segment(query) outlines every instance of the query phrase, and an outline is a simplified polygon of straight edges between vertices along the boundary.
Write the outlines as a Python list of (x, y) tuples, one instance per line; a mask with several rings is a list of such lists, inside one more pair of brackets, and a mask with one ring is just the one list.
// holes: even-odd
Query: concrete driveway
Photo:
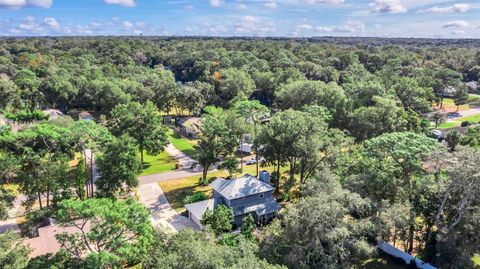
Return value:
[(151, 220), (154, 227), (159, 225), (166, 228), (172, 232), (176, 232), (188, 227), (195, 229), (198, 229), (196, 225), (189, 219), (181, 215), (174, 210), (169, 203), (164, 194), (158, 183), (154, 182), (155, 183), (151, 183), (139, 185), (138, 192), (141, 201), (151, 213)]

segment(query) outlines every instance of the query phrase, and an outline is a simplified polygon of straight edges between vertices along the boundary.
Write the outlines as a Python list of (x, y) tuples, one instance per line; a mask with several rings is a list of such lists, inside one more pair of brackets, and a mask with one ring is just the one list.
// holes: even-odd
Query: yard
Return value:
[(462, 122), (468, 121), (473, 124), (479, 123), (480, 121), (480, 114), (478, 114), (476, 115), (461, 117), (454, 120), (456, 121), (446, 122), (442, 123), (438, 128), (443, 129), (451, 128), (453, 127), (460, 126)]
[[(171, 171), (176, 169), (176, 162), (167, 152), (163, 152), (155, 156), (151, 156), (144, 153), (144, 158), (143, 169), (141, 175), (148, 175)], [(176, 135), (172, 129), (168, 129), (167, 133), (168, 137), (171, 142), (176, 148), (180, 150), (194, 159), (198, 154), (197, 150), (195, 147), (198, 141), (194, 140), (190, 140), (179, 135)]]
[(175, 170), (176, 168), (176, 162), (167, 152), (163, 152), (155, 156), (151, 156), (146, 154), (145, 152), (144, 157), (144, 161), (142, 167), (142, 171), (141, 175), (148, 175), (160, 173)]
[[(200, 175), (184, 178), (171, 180), (167, 181), (159, 182), (159, 184), (163, 191), (167, 199), (171, 205), (177, 212), (181, 212), (185, 211), (183, 199), (190, 195), (194, 194), (198, 192), (203, 192), (208, 195), (209, 195), (212, 189), (208, 186), (204, 186), (200, 184)], [(229, 174), (225, 171), (217, 171), (208, 173), (208, 178), (215, 177), (225, 177)], [(247, 173), (254, 175), (256, 174), (256, 165), (251, 165), (249, 166), (244, 166), (244, 170), (242, 175)], [(273, 166), (270, 167), (262, 168), (258, 170), (266, 170), (273, 173)], [(286, 167), (281, 170), (283, 174), (287, 169)]]
[(167, 134), (169, 139), (174, 146), (181, 151), (189, 156), (194, 159), (196, 159), (198, 155), (198, 151), (195, 146), (197, 145), (197, 140), (192, 140), (185, 138), (180, 135), (175, 133), (172, 129), (168, 129)]
[(480, 254), (476, 254), (472, 259), (474, 264), (477, 268), (480, 268)]

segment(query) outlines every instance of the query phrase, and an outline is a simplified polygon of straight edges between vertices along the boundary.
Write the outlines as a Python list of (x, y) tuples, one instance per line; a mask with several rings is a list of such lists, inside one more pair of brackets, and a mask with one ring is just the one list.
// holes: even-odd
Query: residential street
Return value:
[(476, 115), (479, 114), (480, 114), (480, 108), (472, 108), (470, 109), (456, 112), (452, 112), (447, 115), (447, 122), (452, 122), (457, 121), (458, 118)]

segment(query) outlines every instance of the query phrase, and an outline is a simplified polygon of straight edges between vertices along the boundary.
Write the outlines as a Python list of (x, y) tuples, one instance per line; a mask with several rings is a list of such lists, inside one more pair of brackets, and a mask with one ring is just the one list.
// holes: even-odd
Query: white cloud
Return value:
[(374, 0), (376, 1), (370, 3), (369, 6), (372, 7), (372, 12), (377, 13), (403, 13), (407, 11), (407, 8), (401, 4), (400, 0)]
[(6, 8), (17, 9), (27, 7), (34, 7), (49, 8), (52, 4), (52, 0), (0, 0), (0, 8)]
[(238, 33), (245, 33), (261, 35), (267, 33), (272, 33), (276, 31), (274, 27), (274, 22), (272, 21), (267, 21), (263, 20), (259, 17), (252, 16), (250, 15), (245, 15), (247, 16), (243, 16), (239, 22), (235, 23), (234, 28)]
[(309, 4), (341, 4), (345, 2), (345, 0), (302, 0), (300, 1)]
[(133, 23), (132, 23), (129, 21), (125, 21), (122, 23), (123, 27), (128, 29), (133, 27)]
[(450, 6), (442, 7), (435, 6), (431, 8), (425, 10), (421, 10), (420, 12), (424, 12), (441, 13), (462, 13), (467, 11), (470, 9), (470, 5), (463, 3), (458, 3), (460, 4), (455, 4)]
[(455, 28), (468, 27), (469, 25), (470, 24), (464, 21), (458, 20), (456, 21), (450, 21), (442, 25), (443, 28)]
[(213, 7), (218, 7), (222, 6), (225, 2), (222, 0), (209, 0), (210, 5)]
[(365, 27), (364, 23), (363, 23), (359, 21), (348, 21), (344, 24), (339, 26), (320, 26), (315, 28), (316, 31), (321, 32), (328, 32), (347, 33), (360, 33), (365, 32), (366, 27)]
[(137, 21), (135, 24), (136, 26), (140, 28), (144, 28), (146, 25), (146, 23), (142, 21)]
[(186, 5), (185, 4), (184, 9), (190, 11), (195, 9), (196, 8), (192, 5)]
[(90, 23), (91, 26), (95, 28), (99, 28), (103, 26), (103, 24), (98, 22), (94, 22)]
[(126, 7), (135, 7), (136, 5), (135, 0), (102, 0), (107, 4), (111, 4), (118, 5)]
[(51, 17), (47, 17), (49, 18), (45, 18), (43, 22), (43, 25), (45, 25), (51, 28), (58, 28), (60, 26), (58, 22), (53, 18)]
[(311, 25), (307, 24), (301, 24), (303, 25), (298, 25), (295, 27), (299, 30), (311, 30), (313, 27)]
[(236, 4), (235, 7), (235, 9), (240, 10), (246, 10), (248, 9), (247, 5), (239, 3), (240, 4)]
[(263, 5), (268, 8), (273, 9), (277, 8), (277, 3), (273, 2), (267, 2)]

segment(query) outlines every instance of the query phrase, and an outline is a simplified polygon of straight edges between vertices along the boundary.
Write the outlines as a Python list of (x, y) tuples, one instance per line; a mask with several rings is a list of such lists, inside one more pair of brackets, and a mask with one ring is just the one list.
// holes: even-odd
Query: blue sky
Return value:
[(9, 36), (82, 35), (170, 35), (248, 36), (358, 36), (480, 38), (480, 0), (449, 1), (441, 0), (0, 0), (0, 35)]

